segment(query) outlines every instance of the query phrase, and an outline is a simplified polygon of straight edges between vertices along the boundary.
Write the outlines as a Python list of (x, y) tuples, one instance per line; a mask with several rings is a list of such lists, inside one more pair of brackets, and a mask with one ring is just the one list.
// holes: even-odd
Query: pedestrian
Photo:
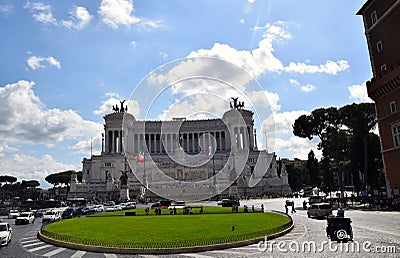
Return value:
[(252, 212), (254, 213), (255, 212), (255, 208), (253, 204), (252, 206)]
[(340, 207), (337, 212), (337, 217), (344, 217), (344, 211), (342, 207)]
[(288, 206), (289, 205), (285, 204), (285, 211), (287, 215), (288, 213)]
[(261, 212), (264, 212), (264, 206), (265, 205), (261, 204)]
[(295, 213), (296, 212), (295, 208), (294, 201), (291, 201), (292, 211), (290, 212)]
[(173, 210), (173, 214), (176, 215), (177, 215), (176, 207), (174, 206)]

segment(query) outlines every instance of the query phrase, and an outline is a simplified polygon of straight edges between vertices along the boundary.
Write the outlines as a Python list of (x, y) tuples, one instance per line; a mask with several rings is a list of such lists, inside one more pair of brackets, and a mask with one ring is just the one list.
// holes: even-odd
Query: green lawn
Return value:
[[(276, 228), (290, 222), (289, 218), (284, 216), (272, 213), (260, 213), (240, 213), (180, 215), (144, 216), (102, 216), (70, 219), (51, 224), (44, 228), (44, 234), (55, 239), (89, 245), (96, 245), (112, 247), (135, 248), (166, 248), (193, 246), (212, 244), (225, 243), (257, 238), (283, 230), (284, 227)], [(205, 212), (218, 208), (204, 207)], [(141, 214), (141, 210), (137, 209), (138, 214)], [(228, 207), (225, 212), (230, 211)], [(231, 229), (234, 225), (234, 231)]]

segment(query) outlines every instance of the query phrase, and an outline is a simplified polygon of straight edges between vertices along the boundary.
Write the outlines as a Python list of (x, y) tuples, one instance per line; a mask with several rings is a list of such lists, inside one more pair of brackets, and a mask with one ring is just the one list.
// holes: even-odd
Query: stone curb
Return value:
[(290, 227), (282, 231), (269, 236), (264, 237), (255, 239), (231, 243), (213, 245), (205, 246), (189, 247), (181, 248), (171, 248), (149, 249), (127, 248), (117, 248), (109, 247), (93, 246), (76, 244), (52, 239), (42, 235), (40, 230), (37, 234), (38, 239), (49, 244), (66, 248), (71, 249), (80, 250), (90, 252), (104, 253), (127, 254), (168, 254), (191, 253), (202, 252), (216, 250), (221, 250), (231, 248), (241, 247), (259, 243), (261, 241), (269, 240), (277, 238), (282, 236), (290, 232), (294, 228), (294, 224), (292, 218), (288, 215), (284, 213), (278, 212), (280, 214), (288, 216), (291, 220), (292, 223)]

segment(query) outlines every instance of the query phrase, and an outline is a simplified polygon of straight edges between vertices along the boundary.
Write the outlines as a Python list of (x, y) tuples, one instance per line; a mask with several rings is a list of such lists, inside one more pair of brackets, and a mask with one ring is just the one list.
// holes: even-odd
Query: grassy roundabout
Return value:
[[(232, 214), (229, 208), (225, 209), (216, 207), (204, 207), (205, 214), (183, 215), (156, 215), (144, 216), (144, 210), (139, 209), (135, 210), (139, 216), (122, 216), (122, 212), (104, 213), (99, 216), (91, 216), (84, 218), (77, 218), (65, 220), (47, 225), (42, 230), (43, 235), (53, 239), (72, 243), (95, 246), (122, 248), (152, 249), (157, 248), (176, 248), (223, 244), (259, 238), (282, 231), (290, 226), (290, 219), (285, 216), (273, 213), (250, 212), (246, 213), (241, 212)], [(169, 214), (169, 210), (164, 210), (165, 214)]]

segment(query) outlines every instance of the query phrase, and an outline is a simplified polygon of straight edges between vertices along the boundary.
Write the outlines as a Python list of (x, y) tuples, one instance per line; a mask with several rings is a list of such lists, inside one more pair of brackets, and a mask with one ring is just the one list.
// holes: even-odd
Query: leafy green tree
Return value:
[(0, 184), (5, 183), (7, 184), (8, 183), (12, 184), (16, 182), (17, 182), (17, 178), (12, 176), (5, 175), (1, 175), (3, 176), (0, 176)]
[(27, 181), (23, 180), (21, 184), (22, 187), (27, 188), (35, 188), (41, 185), (40, 184), (37, 180), (31, 180)]
[(364, 179), (364, 185), (369, 185), (368, 174), (368, 160), (369, 162), (368, 153), (368, 143), (369, 135), (370, 131), (374, 129), (377, 123), (377, 118), (375, 110), (375, 105), (372, 103), (363, 103), (357, 104), (353, 103), (353, 104), (345, 106), (339, 109), (340, 117), (341, 115), (343, 125), (347, 126), (353, 133), (355, 135), (362, 139), (364, 166), (363, 165)]

